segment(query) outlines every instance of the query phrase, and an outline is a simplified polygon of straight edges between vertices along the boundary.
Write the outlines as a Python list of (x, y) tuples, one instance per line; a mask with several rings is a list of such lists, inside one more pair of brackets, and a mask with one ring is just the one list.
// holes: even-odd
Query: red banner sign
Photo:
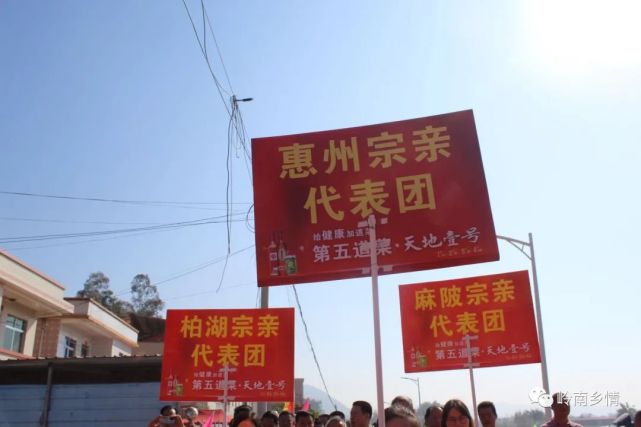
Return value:
[(467, 346), (464, 339), (466, 335), (479, 337), (470, 341), (473, 367), (484, 367), (519, 364), (536, 363), (540, 361), (540, 354), (531, 297), (528, 271), (520, 271), (508, 273), (453, 280), (399, 286), (405, 369), (408, 373), (466, 368), (469, 362)]
[(375, 214), (378, 223), (376, 248), (381, 274), (405, 272), (497, 260), (499, 255), (472, 110), (376, 125), (296, 135), (252, 139), (258, 285), (264, 286), (341, 279), (368, 276), (370, 263), (368, 229), (360, 223)]
[(223, 401), (226, 396), (228, 401), (285, 401), (294, 399), (294, 308), (289, 308), (269, 309), (189, 310), (168, 310), (165, 330), (160, 399), (174, 401)]

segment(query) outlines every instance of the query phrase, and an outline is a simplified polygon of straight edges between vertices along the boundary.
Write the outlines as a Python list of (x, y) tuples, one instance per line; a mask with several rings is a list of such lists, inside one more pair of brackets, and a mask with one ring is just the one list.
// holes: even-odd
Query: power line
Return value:
[[(57, 195), (37, 193), (23, 192), (0, 190), (0, 194), (28, 197), (44, 198), (72, 200), (113, 203), (125, 204), (161, 206), (165, 207), (173, 205), (179, 206), (184, 205), (226, 205), (226, 202), (210, 202), (178, 201), (141, 200), (132, 200), (114, 199), (91, 197), (86, 197), (63, 195)], [(237, 205), (250, 205), (252, 202), (238, 202)]]
[(338, 409), (330, 394), (321, 369), (308, 329), (306, 322), (303, 315), (302, 309), (298, 295), (295, 285), (292, 285), (301, 320), (303, 324), (307, 340), (310, 346), (311, 351), (318, 371), (324, 388), (327, 395), (330, 401), (336, 410)]
[[(254, 245), (251, 245), (244, 248), (234, 252), (228, 255), (223, 256), (213, 259), (195, 267), (184, 272), (179, 273), (172, 276), (166, 279), (153, 283), (154, 287), (155, 286), (166, 283), (199, 271), (225, 260), (232, 256), (239, 254), (248, 250), (254, 247)], [(131, 293), (131, 289), (127, 291), (123, 291), (115, 296), (120, 296), (125, 295)]]
[(144, 227), (99, 231), (72, 233), (67, 233), (40, 235), (23, 236), (13, 237), (0, 237), (0, 243), (16, 243), (34, 241), (49, 240), (106, 235), (128, 233), (154, 230), (179, 228), (203, 225), (215, 223), (220, 223), (221, 217), (209, 217), (196, 220), (162, 224)]

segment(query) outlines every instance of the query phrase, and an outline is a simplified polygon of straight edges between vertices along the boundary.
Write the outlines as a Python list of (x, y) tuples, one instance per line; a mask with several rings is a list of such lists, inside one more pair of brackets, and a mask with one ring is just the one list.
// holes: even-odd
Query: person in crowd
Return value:
[(640, 410), (636, 412), (634, 419), (634, 427), (641, 427), (641, 410)]
[(443, 411), (441, 423), (441, 427), (475, 427), (469, 410), (465, 404), (460, 399), (450, 399), (443, 407)]
[(353, 402), (352, 407), (350, 413), (350, 423), (351, 427), (369, 427), (371, 424), (371, 420), (373, 411), (371, 404), (365, 401), (359, 401), (361, 400)]
[(257, 427), (257, 423), (255, 422), (251, 407), (247, 405), (240, 405), (234, 409), (234, 414), (230, 427)]
[(404, 405), (393, 405), (385, 409), (385, 423), (386, 427), (420, 427), (420, 424), (413, 409), (411, 409)]
[(266, 411), (262, 416), (260, 422), (260, 427), (275, 427), (277, 426), (279, 421), (279, 417), (275, 412), (271, 411)]
[(483, 427), (496, 427), (497, 413), (494, 403), (490, 401), (482, 401), (477, 406), (477, 411), (479, 419)]
[(552, 403), (551, 407), (553, 414), (553, 418), (540, 427), (582, 427), (580, 424), (573, 422), (569, 419), (570, 410), (569, 399), (562, 393), (556, 393), (552, 395)]
[(344, 413), (342, 411), (336, 410), (334, 411), (332, 411), (329, 415), (330, 418), (336, 416), (340, 417), (342, 420), (346, 421), (346, 417)]
[(394, 398), (391, 403), (391, 406), (394, 406), (399, 405), (404, 406), (413, 411), (415, 411), (413, 404), (413, 402), (411, 398), (407, 396), (399, 395)]
[(319, 415), (318, 416), (315, 420), (315, 422), (314, 427), (324, 427), (327, 422), (329, 418), (329, 415), (324, 413)]
[(294, 427), (295, 425), (295, 418), (293, 414), (288, 411), (283, 411), (279, 414), (278, 419), (278, 426), (281, 427)]
[(341, 417), (336, 415), (337, 416), (333, 416), (329, 417), (324, 426), (325, 427), (347, 427), (346, 421), (342, 418)]
[(439, 405), (432, 405), (427, 408), (424, 418), (424, 427), (441, 427), (441, 421), (443, 413), (443, 408)]
[(160, 409), (160, 414), (151, 421), (148, 425), (148, 427), (183, 427), (183, 422), (181, 417), (176, 412), (175, 408), (170, 405), (165, 405)]
[(307, 411), (301, 410), (296, 412), (295, 419), (295, 426), (298, 427), (313, 427), (314, 425), (314, 419), (311, 413)]

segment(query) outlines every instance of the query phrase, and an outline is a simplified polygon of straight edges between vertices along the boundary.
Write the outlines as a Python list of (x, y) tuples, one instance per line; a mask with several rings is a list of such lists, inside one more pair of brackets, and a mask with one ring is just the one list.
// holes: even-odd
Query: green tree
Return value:
[(81, 297), (90, 298), (122, 318), (127, 318), (129, 313), (133, 311), (132, 305), (127, 301), (122, 300), (115, 296), (113, 292), (109, 287), (110, 280), (103, 272), (95, 272), (90, 274), (88, 278), (83, 285), (83, 289), (77, 292), (77, 296)]
[(160, 298), (157, 288), (151, 281), (147, 274), (138, 274), (132, 279), (131, 286), (133, 310), (136, 314), (147, 316), (158, 317), (164, 307), (164, 303)]
[(90, 274), (88, 278), (83, 285), (83, 289), (77, 292), (77, 296), (86, 298), (90, 298), (103, 305), (103, 300), (113, 298), (113, 293), (109, 288), (110, 279), (103, 273), (99, 271)]
[(616, 414), (619, 416), (627, 413), (628, 414), (634, 419), (634, 418), (636, 411), (635, 407), (632, 406), (627, 402), (623, 404), (620, 404)]

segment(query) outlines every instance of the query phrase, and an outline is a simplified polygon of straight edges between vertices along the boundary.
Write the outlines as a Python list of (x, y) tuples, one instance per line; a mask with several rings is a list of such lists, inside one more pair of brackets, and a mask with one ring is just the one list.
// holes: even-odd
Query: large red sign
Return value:
[[(519, 364), (535, 363), (541, 361), (531, 297), (528, 271), (506, 273), (461, 279), (405, 285), (399, 286), (405, 369), (406, 373), (467, 368), (471, 354), (473, 367), (484, 367)], [(478, 338), (470, 340), (470, 353), (464, 339), (465, 335)]]
[(160, 400), (181, 401), (286, 401), (294, 399), (294, 308), (276, 308), (272, 309), (181, 310), (167, 310), (160, 394)]
[(376, 251), (382, 274), (404, 272), (497, 260), (499, 255), (472, 110), (376, 125), (304, 134), (252, 139), (258, 285), (265, 286), (360, 277), (368, 275), (370, 263), (368, 229), (360, 224), (372, 214), (378, 219)]

